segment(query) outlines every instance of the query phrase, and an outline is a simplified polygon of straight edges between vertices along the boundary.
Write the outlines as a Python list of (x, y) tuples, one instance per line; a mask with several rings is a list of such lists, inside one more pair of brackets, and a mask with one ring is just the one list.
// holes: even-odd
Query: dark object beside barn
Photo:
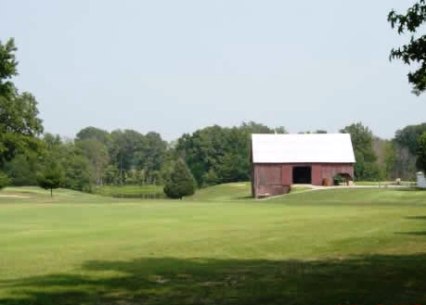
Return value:
[(256, 198), (271, 196), (288, 193), (292, 184), (332, 185), (333, 180), (336, 175), (340, 175), (348, 180), (353, 180), (355, 159), (350, 134), (252, 134), (251, 158), (252, 166), (252, 195)]

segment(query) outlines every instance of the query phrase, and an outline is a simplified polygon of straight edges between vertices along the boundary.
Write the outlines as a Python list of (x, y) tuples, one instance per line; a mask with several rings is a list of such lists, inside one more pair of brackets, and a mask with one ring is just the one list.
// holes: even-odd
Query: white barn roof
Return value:
[(350, 134), (252, 134), (252, 149), (253, 163), (355, 163), (355, 159), (351, 139)]

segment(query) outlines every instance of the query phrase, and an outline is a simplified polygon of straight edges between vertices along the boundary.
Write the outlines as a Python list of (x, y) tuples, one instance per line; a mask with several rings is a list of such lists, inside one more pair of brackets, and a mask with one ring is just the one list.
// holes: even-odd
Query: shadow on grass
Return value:
[(405, 217), (405, 219), (414, 220), (426, 220), (426, 216), (422, 215), (420, 216), (409, 216)]
[(146, 258), (129, 261), (92, 261), (85, 264), (79, 274), (61, 274), (0, 281), (0, 287), (8, 297), (0, 298), (0, 304), (9, 305), (49, 305), (74, 304), (97, 305), (101, 304), (116, 305), (151, 304), (317, 304), (426, 304), (426, 254), (402, 256), (365, 256), (339, 260), (307, 261), (285, 260), (281, 261), (261, 260)]
[(426, 231), (411, 231), (407, 232), (397, 232), (397, 234), (404, 235), (409, 235), (422, 236), (426, 236)]

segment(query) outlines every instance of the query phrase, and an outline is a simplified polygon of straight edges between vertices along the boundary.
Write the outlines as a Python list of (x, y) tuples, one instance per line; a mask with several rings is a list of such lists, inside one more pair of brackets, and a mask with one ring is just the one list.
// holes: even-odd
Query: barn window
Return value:
[(300, 166), (296, 167), (293, 167), (293, 183), (296, 184), (311, 184), (312, 182), (311, 167), (309, 166)]

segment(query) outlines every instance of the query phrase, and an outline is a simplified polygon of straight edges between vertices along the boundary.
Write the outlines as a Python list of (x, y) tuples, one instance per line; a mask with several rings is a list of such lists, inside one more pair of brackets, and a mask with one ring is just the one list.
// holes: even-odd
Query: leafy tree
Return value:
[(84, 128), (77, 133), (76, 137), (76, 141), (89, 140), (96, 140), (102, 143), (106, 146), (108, 147), (110, 145), (111, 137), (111, 136), (107, 131), (94, 127), (91, 126), (89, 127)]
[(144, 137), (136, 151), (134, 156), (135, 160), (135, 164), (138, 169), (144, 171), (144, 182), (150, 184), (156, 184), (159, 179), (159, 174), (166, 157), (167, 144), (161, 137), (159, 133), (153, 132), (148, 132)]
[(25, 153), (27, 154), (20, 154), (16, 155), (13, 159), (5, 164), (5, 171), (11, 179), (11, 184), (19, 186), (37, 185), (37, 177), (36, 173), (38, 172), (39, 161), (37, 154)]
[(393, 10), (389, 13), (388, 18), (392, 28), (396, 28), (399, 35), (408, 32), (411, 34), (410, 42), (399, 48), (391, 50), (390, 59), (400, 59), (407, 65), (415, 64), (418, 69), (408, 74), (408, 80), (413, 86), (413, 92), (418, 95), (426, 90), (426, 35), (415, 36), (416, 33), (426, 21), (426, 0), (419, 0), (404, 13), (403, 14), (399, 14)]
[(14, 94), (15, 90), (14, 85), (9, 79), (18, 74), (17, 69), (17, 62), (15, 57), (15, 53), (17, 50), (13, 39), (10, 39), (3, 44), (0, 40), (0, 96), (5, 97), (9, 97)]
[(76, 146), (82, 154), (88, 161), (87, 166), (90, 166), (90, 170), (95, 181), (97, 185), (103, 185), (103, 176), (107, 166), (109, 162), (109, 156), (107, 147), (100, 141), (94, 138), (87, 138), (89, 139), (78, 140), (75, 142)]
[(120, 173), (119, 169), (116, 166), (112, 165), (108, 165), (105, 170), (103, 177), (103, 181), (107, 184), (119, 184), (121, 180)]
[(393, 140), (395, 151), (396, 156), (395, 167), (395, 175), (400, 178), (407, 179), (414, 179), (415, 175), (416, 167), (416, 156), (418, 152), (418, 141), (420, 137), (426, 130), (426, 123), (420, 124), (407, 126), (402, 129), (396, 131), (395, 136)]
[(425, 132), (419, 137), (418, 142), (417, 160), (416, 164), (418, 168), (419, 169), (426, 173), (426, 132)]
[(402, 178), (400, 177), (402, 176), (396, 175), (397, 154), (396, 151), (396, 144), (392, 141), (386, 141), (383, 147), (383, 152), (382, 150), (383, 158), (383, 165), (384, 177), (388, 179)]
[(90, 162), (80, 147), (71, 141), (63, 142), (59, 136), (48, 134), (44, 134), (43, 143), (45, 147), (42, 157), (41, 163), (44, 164), (44, 168), (48, 168), (51, 163), (56, 164), (61, 169), (63, 177), (62, 176), (61, 186), (74, 190), (85, 191), (90, 191), (92, 186), (94, 170), (91, 166)]
[(50, 189), (50, 192), (52, 198), (53, 196), (53, 189), (55, 189), (61, 186), (63, 182), (64, 178), (64, 173), (62, 168), (58, 163), (53, 161), (46, 164), (44, 168), (41, 171), (38, 176), (38, 183), (40, 187), (46, 189)]
[(32, 151), (36, 151), (40, 149), (40, 142), (37, 137), (43, 130), (41, 121), (38, 117), (37, 103), (34, 97), (28, 93), (23, 93), (23, 94), (9, 98), (0, 95), (0, 166), (12, 159), (17, 153), (24, 153), (28, 150)]
[(35, 150), (39, 149), (39, 142), (37, 137), (43, 130), (41, 121), (38, 117), (38, 112), (36, 99), (29, 93), (18, 94), (17, 90), (10, 79), (17, 74), (17, 62), (15, 56), (16, 49), (13, 39), (9, 39), (4, 45), (0, 40), (0, 167), (3, 167), (5, 162), (10, 161), (17, 153), (23, 153), (27, 150)]
[(91, 191), (92, 179), (92, 173), (89, 161), (86, 157), (82, 155), (75, 151), (72, 151), (67, 157), (63, 159), (62, 164), (64, 169), (63, 186), (70, 189), (89, 192)]
[(178, 199), (182, 199), (183, 196), (189, 196), (194, 194), (195, 190), (195, 181), (189, 169), (183, 160), (179, 159), (175, 164), (174, 168), (164, 188), (164, 192), (169, 198)]
[(359, 122), (360, 123), (355, 123), (345, 127), (344, 129), (340, 130), (340, 132), (345, 133), (349, 133), (351, 136), (356, 162), (354, 170), (355, 172), (355, 177), (360, 180), (376, 180), (380, 179), (380, 171), (376, 163), (377, 158), (373, 148), (373, 141), (374, 137), (370, 129)]
[(413, 125), (409, 125), (400, 130), (397, 130), (395, 136), (394, 141), (398, 144), (404, 147), (407, 147), (414, 156), (417, 152), (418, 143), (418, 139), (425, 131), (426, 133), (426, 123), (422, 123), (422, 124)]
[(133, 130), (116, 130), (111, 133), (111, 145), (109, 154), (113, 165), (114, 165), (119, 169), (120, 175), (120, 183), (126, 183), (126, 178), (127, 172), (131, 170), (136, 164), (136, 154), (142, 146), (144, 140), (144, 136), (138, 132)]
[(9, 177), (4, 173), (0, 171), (0, 190), (6, 186), (9, 185), (10, 181)]
[(264, 125), (253, 122), (247, 122), (238, 127), (226, 128), (215, 125), (198, 130), (191, 134), (185, 134), (177, 140), (176, 151), (180, 157), (186, 161), (199, 186), (203, 186), (218, 183), (249, 180), (250, 174), (250, 148), (251, 134), (256, 133), (286, 133), (284, 127), (272, 129)]

